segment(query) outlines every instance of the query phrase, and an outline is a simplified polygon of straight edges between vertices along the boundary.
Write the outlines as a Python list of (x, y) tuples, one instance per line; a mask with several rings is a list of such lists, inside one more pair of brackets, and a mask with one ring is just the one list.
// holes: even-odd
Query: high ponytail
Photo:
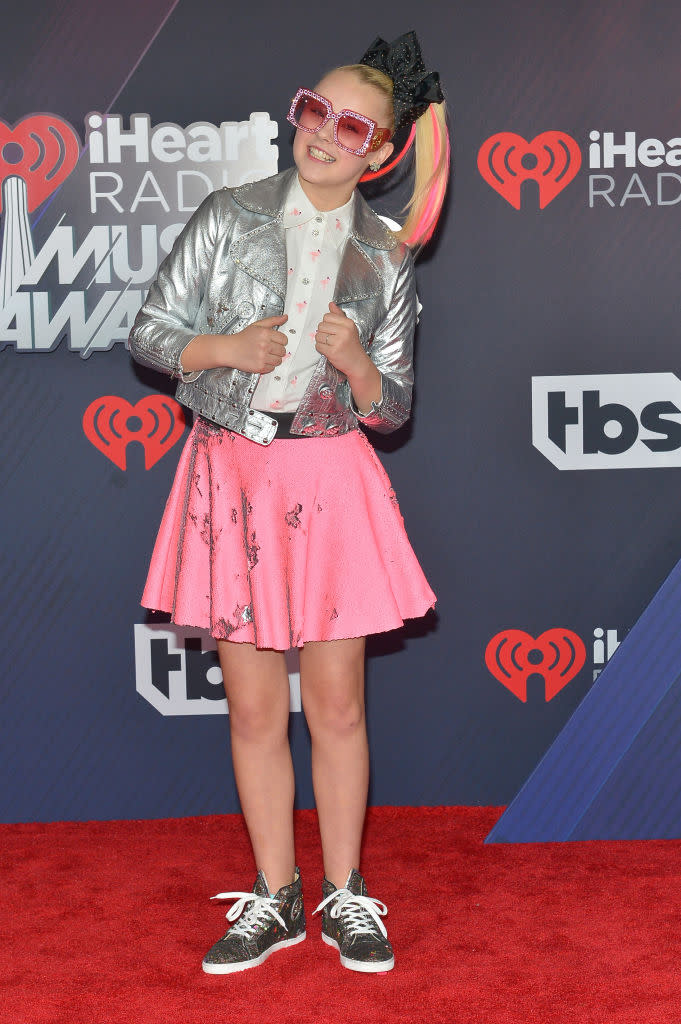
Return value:
[(446, 116), (446, 103), (430, 103), (426, 111), (415, 122), (416, 131), (414, 145), (414, 182), (412, 194), (403, 211), (408, 213), (406, 219), (397, 237), (412, 249), (419, 250), (432, 236), (441, 211), (449, 178), (450, 162), (450, 147)]
[[(395, 233), (398, 239), (405, 242), (412, 250), (419, 251), (433, 235), (442, 207), (449, 178), (450, 162), (450, 148), (445, 101), (431, 104), (415, 122), (412, 165), (413, 183), (412, 195), (402, 210), (407, 216), (400, 230)], [(393, 98), (393, 81), (389, 76), (377, 68), (362, 64), (343, 65), (335, 70), (352, 72), (365, 83), (378, 89), (386, 99), (390, 113), (384, 126), (394, 130)]]

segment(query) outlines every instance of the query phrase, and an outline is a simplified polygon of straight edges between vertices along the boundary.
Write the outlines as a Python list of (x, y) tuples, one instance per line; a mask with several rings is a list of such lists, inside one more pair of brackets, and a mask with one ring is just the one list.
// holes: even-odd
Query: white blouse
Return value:
[(289, 190), (283, 215), (288, 265), (288, 281), (284, 309), (289, 318), (279, 330), (289, 338), (283, 362), (271, 372), (261, 375), (250, 406), (263, 411), (295, 412), (320, 357), (315, 347), (315, 334), (333, 296), (344, 247), (351, 227), (355, 192), (344, 206), (330, 211), (318, 211), (305, 194), (296, 175)]

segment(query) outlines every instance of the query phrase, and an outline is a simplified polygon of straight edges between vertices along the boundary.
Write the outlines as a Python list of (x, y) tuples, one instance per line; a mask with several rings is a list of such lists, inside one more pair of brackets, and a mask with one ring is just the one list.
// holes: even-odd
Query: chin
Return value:
[(294, 152), (294, 161), (302, 178), (317, 185), (342, 186), (354, 187), (355, 179), (354, 175), (346, 168), (339, 167), (338, 163), (326, 164), (317, 161), (309, 156), (307, 150), (300, 156)]

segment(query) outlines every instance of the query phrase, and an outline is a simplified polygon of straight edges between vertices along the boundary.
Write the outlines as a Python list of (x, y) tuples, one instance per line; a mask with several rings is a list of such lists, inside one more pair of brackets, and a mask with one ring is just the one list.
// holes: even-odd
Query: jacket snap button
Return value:
[(254, 310), (254, 307), (252, 303), (248, 301), (242, 301), (237, 308), (237, 312), (240, 317), (247, 317), (253, 314)]
[(328, 385), (321, 385), (318, 390), (320, 397), (326, 400), (330, 399), (333, 394), (332, 388)]

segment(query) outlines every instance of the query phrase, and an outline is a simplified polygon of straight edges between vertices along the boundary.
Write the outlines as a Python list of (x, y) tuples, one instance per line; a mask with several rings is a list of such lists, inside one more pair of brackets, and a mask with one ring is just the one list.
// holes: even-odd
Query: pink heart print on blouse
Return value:
[[(50, 114), (35, 114), (22, 119), (13, 129), (0, 119), (0, 186), (6, 178), (14, 176), (21, 178), (26, 184), (28, 211), (33, 211), (56, 189), (64, 182), (77, 163), (80, 152), (80, 141), (75, 131), (67, 121)], [(0, 212), (2, 209), (2, 197), (0, 193)]]

